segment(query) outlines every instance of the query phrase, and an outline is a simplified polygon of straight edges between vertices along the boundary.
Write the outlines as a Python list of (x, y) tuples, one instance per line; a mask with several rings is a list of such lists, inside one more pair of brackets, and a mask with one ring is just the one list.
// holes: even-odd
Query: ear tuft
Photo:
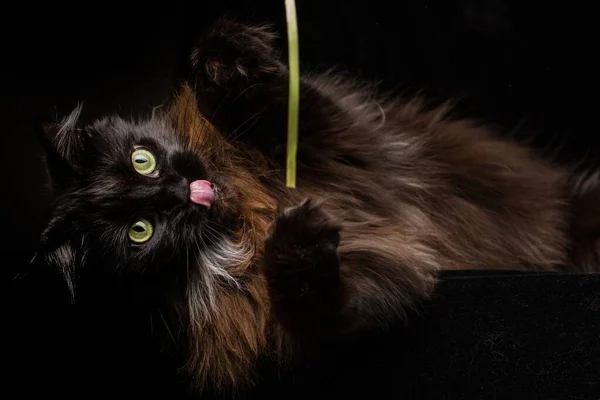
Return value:
[[(78, 233), (77, 225), (72, 215), (77, 212), (68, 204), (62, 203), (53, 209), (53, 214), (41, 235), (39, 248), (31, 262), (41, 263), (44, 268), (48, 268), (60, 274), (66, 284), (72, 300), (74, 299), (75, 291), (75, 273), (77, 264), (83, 261), (85, 240)], [(76, 243), (79, 243), (78, 248)]]
[(64, 280), (70, 295), (72, 302), (75, 297), (75, 270), (78, 259), (78, 254), (73, 245), (72, 241), (68, 240), (52, 250), (40, 254), (36, 254), (36, 259), (40, 259), (43, 263), (55, 271), (59, 273)]
[(46, 123), (42, 124), (42, 130), (45, 139), (50, 146), (60, 157), (73, 166), (77, 165), (76, 159), (84, 144), (85, 134), (78, 125), (82, 110), (84, 104), (80, 103), (71, 111), (70, 114), (57, 123)]
[(73, 176), (81, 173), (83, 168), (82, 161), (82, 154), (86, 143), (86, 139), (90, 137), (87, 132), (79, 126), (79, 121), (83, 107), (83, 103), (79, 103), (69, 114), (59, 122), (40, 121), (37, 131), (39, 139), (46, 155), (46, 162), (49, 174), (55, 186), (63, 185)]

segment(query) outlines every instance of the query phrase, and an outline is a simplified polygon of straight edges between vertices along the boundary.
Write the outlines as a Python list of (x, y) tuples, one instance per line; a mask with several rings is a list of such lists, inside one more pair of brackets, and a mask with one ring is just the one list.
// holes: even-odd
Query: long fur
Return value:
[[(265, 355), (285, 360), (301, 344), (339, 337), (405, 320), (434, 291), (437, 272), (443, 269), (528, 269), (550, 271), (599, 271), (600, 190), (596, 173), (580, 181), (566, 169), (541, 158), (528, 148), (494, 135), (489, 129), (468, 120), (452, 120), (449, 106), (430, 108), (420, 101), (386, 98), (335, 73), (302, 77), (297, 190), (284, 187), (287, 70), (274, 47), (275, 35), (265, 27), (250, 27), (222, 19), (205, 32), (192, 53), (193, 76), (166, 110), (156, 110), (148, 121), (126, 121), (113, 117), (82, 128), (76, 124), (79, 108), (61, 124), (44, 131), (52, 150), (70, 167), (72, 176), (56, 180), (69, 182), (58, 191), (54, 213), (42, 238), (43, 260), (61, 271), (74, 289), (77, 279), (103, 271), (116, 281), (122, 279), (144, 289), (142, 300), (166, 310), (171, 338), (183, 344), (183, 368), (197, 389), (240, 390), (253, 381), (256, 360)], [(146, 140), (162, 158), (161, 182), (133, 176), (127, 158), (132, 145)], [(217, 189), (216, 208), (209, 213), (188, 206), (179, 181), (209, 178)], [(143, 212), (158, 216), (156, 233), (146, 247), (132, 246), (124, 235), (128, 214)]]

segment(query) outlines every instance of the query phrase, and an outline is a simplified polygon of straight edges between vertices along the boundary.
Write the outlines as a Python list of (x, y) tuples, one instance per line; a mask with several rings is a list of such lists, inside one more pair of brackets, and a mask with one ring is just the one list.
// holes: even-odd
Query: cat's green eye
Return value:
[(136, 243), (144, 243), (148, 241), (152, 237), (153, 233), (153, 229), (152, 225), (148, 220), (144, 219), (139, 219), (132, 224), (129, 229), (128, 233), (130, 240)]
[(156, 167), (156, 161), (154, 155), (149, 151), (145, 149), (136, 149), (131, 156), (131, 160), (134, 168), (139, 174), (146, 175), (150, 175), (155, 171)]

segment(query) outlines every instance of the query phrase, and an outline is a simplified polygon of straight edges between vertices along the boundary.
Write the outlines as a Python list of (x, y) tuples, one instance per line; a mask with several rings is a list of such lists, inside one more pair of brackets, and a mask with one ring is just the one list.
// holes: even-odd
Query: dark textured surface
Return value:
[[(171, 93), (172, 85), (185, 74), (181, 68), (189, 38), (207, 21), (226, 11), (254, 22), (276, 18), (280, 28), (283, 21), (283, 1), (264, 1), (227, 1), (219, 4), (173, 1), (160, 6), (139, 2), (102, 2), (86, 4), (85, 10), (57, 2), (34, 6), (23, 2), (4, 17), (12, 21), (0, 27), (3, 47), (1, 106), (3, 126), (1, 147), (3, 198), (0, 221), (4, 228), (2, 284), (3, 303), (2, 398), (25, 398), (27, 394), (81, 398), (100, 396), (142, 398), (183, 398), (169, 361), (155, 358), (140, 332), (102, 327), (100, 311), (88, 310), (85, 315), (93, 335), (74, 325), (54, 280), (41, 276), (35, 284), (26, 280), (12, 281), (15, 271), (29, 260), (46, 206), (38, 147), (30, 133), (32, 117), (57, 109), (63, 113), (84, 99), (87, 118), (107, 112), (134, 113), (149, 111)], [(302, 60), (306, 67), (341, 65), (369, 79), (383, 79), (384, 87), (425, 88), (434, 96), (466, 95), (463, 112), (496, 122), (507, 132), (520, 125), (538, 134), (538, 145), (564, 143), (562, 157), (579, 160), (586, 152), (598, 157), (595, 106), (595, 58), (591, 8), (538, 1), (413, 0), (391, 3), (380, 1), (298, 1)], [(422, 318), (413, 320), (407, 331), (399, 327), (383, 337), (367, 338), (361, 343), (326, 353), (292, 373), (267, 371), (252, 398), (311, 398), (323, 393), (332, 398), (600, 400), (600, 278), (589, 276), (450, 273), (440, 288), (440, 295)]]
[[(292, 370), (275, 370), (270, 366), (264, 369), (257, 387), (242, 397), (250, 399), (278, 398), (293, 399), (311, 398), (318, 393), (331, 398), (387, 398), (440, 400), (444, 399), (569, 400), (597, 400), (600, 395), (600, 277), (587, 275), (452, 273), (446, 276), (439, 289), (438, 298), (418, 316), (413, 317), (407, 327), (396, 327), (387, 332), (329, 348)], [(101, 314), (86, 309), (88, 319), (87, 332), (67, 322), (68, 314), (55, 311), (57, 303), (38, 298), (27, 315), (19, 314), (19, 337), (8, 342), (4, 353), (18, 354), (4, 372), (9, 388), (15, 387), (23, 394), (56, 394), (64, 398), (87, 398), (91, 396), (129, 395), (133, 398), (188, 398), (168, 359), (159, 359), (147, 345), (144, 333), (100, 326)]]
[[(362, 343), (355, 351), (339, 355), (332, 364), (311, 365), (310, 370), (317, 378), (303, 380), (293, 392), (293, 398), (307, 398), (313, 393), (329, 392), (335, 398), (352, 397), (360, 393), (378, 398), (393, 394), (395, 398), (420, 399), (599, 399), (600, 395), (600, 321), (598, 314), (600, 309), (599, 278), (590, 276), (525, 275), (518, 274), (497, 275), (451, 273), (441, 285), (438, 299), (429, 307), (421, 320), (415, 319), (406, 332), (399, 328), (381, 338)], [(279, 397), (290, 398), (289, 387), (279, 392)]]

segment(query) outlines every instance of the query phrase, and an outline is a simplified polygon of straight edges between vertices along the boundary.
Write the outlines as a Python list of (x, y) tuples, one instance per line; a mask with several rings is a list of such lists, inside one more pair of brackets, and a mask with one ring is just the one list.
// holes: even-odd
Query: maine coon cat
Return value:
[(592, 176), (579, 181), (568, 171), (543, 160), (531, 150), (501, 138), (471, 121), (448, 119), (446, 108), (428, 109), (415, 100), (386, 99), (348, 79), (329, 73), (302, 77), (297, 189), (286, 189), (284, 168), (288, 87), (286, 66), (274, 48), (274, 34), (265, 27), (245, 26), (223, 18), (208, 29), (190, 55), (193, 75), (171, 104), (138, 121), (109, 116), (88, 125), (79, 124), (80, 106), (60, 122), (44, 126), (43, 136), (56, 195), (54, 206), (36, 258), (63, 273), (75, 302), (95, 280), (117, 282), (121, 289), (135, 291), (137, 300), (163, 309), (171, 337), (179, 343), (184, 368), (196, 388), (215, 387), (231, 391), (252, 383), (254, 363), (260, 355), (291, 356), (297, 346), (377, 328), (403, 318), (431, 295), (441, 269), (473, 269), (598, 270), (598, 191)]

